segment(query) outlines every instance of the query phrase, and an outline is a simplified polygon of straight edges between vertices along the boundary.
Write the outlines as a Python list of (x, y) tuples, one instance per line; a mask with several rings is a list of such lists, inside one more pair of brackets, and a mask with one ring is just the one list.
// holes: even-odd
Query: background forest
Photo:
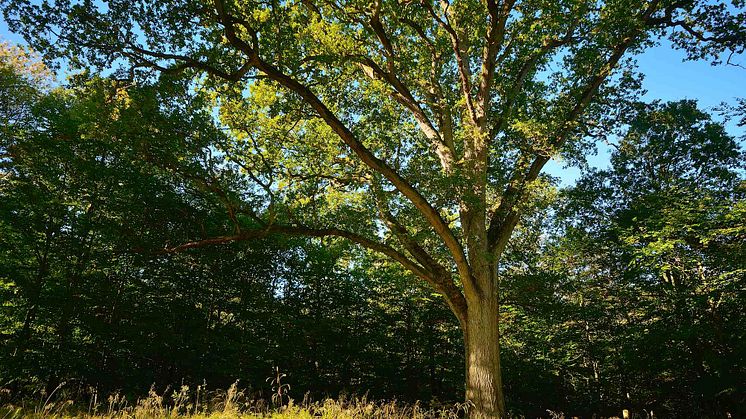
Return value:
[[(0, 49), (0, 382), (3, 401), (53, 390), (62, 383), (69, 389), (141, 395), (153, 384), (159, 391), (184, 384), (225, 388), (238, 379), (260, 397), (268, 397), (276, 367), (284, 374), (293, 399), (367, 393), (370, 398), (451, 403), (462, 399), (464, 354), (458, 322), (436, 294), (392, 262), (340, 240), (267, 236), (250, 241), (179, 249), (194, 237), (214, 237), (234, 226), (231, 194), (247, 189), (242, 172), (219, 151), (227, 135), (210, 115), (210, 98), (183, 80), (167, 78), (136, 86), (80, 72), (60, 85), (43, 65), (21, 49), (5, 44)], [(614, 149), (608, 169), (587, 169), (576, 185), (560, 188), (558, 180), (548, 178), (537, 207), (517, 230), (502, 263), (502, 360), (508, 405), (514, 414), (539, 415), (547, 409), (581, 413), (615, 411), (624, 406), (670, 416), (698, 416), (715, 412), (746, 413), (746, 313), (743, 308), (746, 266), (746, 182), (743, 150), (721, 122), (689, 101), (669, 103), (631, 103), (618, 123), (619, 132), (609, 133)]]

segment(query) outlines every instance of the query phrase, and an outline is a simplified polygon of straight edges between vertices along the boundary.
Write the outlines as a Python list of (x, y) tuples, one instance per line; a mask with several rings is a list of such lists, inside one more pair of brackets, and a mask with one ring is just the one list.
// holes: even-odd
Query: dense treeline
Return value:
[[(3, 138), (2, 237), (3, 346), (2, 385), (16, 390), (53, 389), (60, 383), (141, 392), (155, 382), (159, 387), (182, 382), (225, 388), (238, 378), (246, 385), (266, 390), (265, 380), (278, 366), (301, 397), (306, 390), (319, 394), (370, 390), (371, 396), (422, 399), (457, 395), (461, 365), (459, 336), (451, 316), (428, 291), (414, 286), (400, 271), (361, 254), (342, 256), (350, 251), (337, 241), (279, 240), (270, 237), (252, 242), (173, 253), (162, 250), (233, 226), (218, 190), (238, 181), (220, 167), (222, 160), (210, 148), (222, 135), (209, 124), (209, 116), (185, 99), (182, 85), (121, 89), (105, 80), (79, 78), (70, 88), (39, 91), (5, 62), (3, 88), (21, 94), (28, 87), (26, 103), (6, 95), (4, 124), (10, 135)], [(12, 113), (18, 103), (30, 106), (21, 119)], [(185, 122), (193, 132), (185, 136)]]
[[(3, 46), (0, 65), (0, 300), (0, 387), (11, 390), (2, 397), (21, 397), (60, 385), (139, 394), (154, 383), (158, 388), (207, 382), (211, 388), (226, 387), (237, 379), (266, 398), (276, 369), (285, 374), (292, 398), (366, 392), (373, 398), (454, 402), (462, 399), (464, 346), (458, 322), (434, 291), (415, 281), (396, 264), (334, 238), (313, 239), (266, 236), (249, 241), (211, 245), (196, 240), (228, 236), (250, 222), (235, 202), (265, 206), (244, 172), (221, 152), (227, 133), (213, 121), (209, 99), (184, 80), (165, 78), (146, 86), (78, 74), (61, 87), (53, 87), (48, 72), (19, 49)], [(535, 210), (521, 223), (502, 263), (502, 356), (509, 406), (514, 413), (541, 415), (547, 408), (577, 414), (617, 412), (622, 406), (677, 417), (742, 412), (746, 401), (746, 318), (743, 308), (746, 267), (746, 184), (743, 153), (735, 139), (691, 101), (631, 105), (607, 170), (590, 170), (572, 187), (558, 190), (550, 180), (541, 187)]]

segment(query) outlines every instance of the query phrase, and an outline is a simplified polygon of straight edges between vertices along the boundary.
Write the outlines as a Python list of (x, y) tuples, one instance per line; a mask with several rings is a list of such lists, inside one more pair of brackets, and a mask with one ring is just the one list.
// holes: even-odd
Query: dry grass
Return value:
[(395, 402), (373, 402), (364, 398), (343, 398), (312, 402), (307, 399), (298, 403), (288, 398), (281, 388), (276, 391), (270, 403), (249, 398), (235, 383), (227, 391), (207, 392), (200, 386), (193, 390), (186, 386), (159, 394), (152, 388), (147, 396), (132, 402), (118, 394), (113, 394), (102, 400), (92, 391), (87, 407), (52, 392), (35, 403), (26, 403), (21, 406), (7, 405), (0, 409), (0, 419), (15, 419), (26, 418), (39, 419), (54, 418), (107, 419), (154, 419), (171, 418), (210, 419), (265, 418), (282, 419), (328, 418), (341, 419), (353, 418), (378, 419), (418, 419), (433, 418), (454, 419), (464, 417), (464, 405), (457, 405), (440, 408), (423, 408), (418, 404), (406, 405)]

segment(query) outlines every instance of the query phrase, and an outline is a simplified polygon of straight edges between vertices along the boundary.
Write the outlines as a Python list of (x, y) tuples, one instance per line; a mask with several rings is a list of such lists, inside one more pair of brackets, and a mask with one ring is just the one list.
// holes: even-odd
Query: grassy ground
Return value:
[(416, 406), (403, 406), (392, 403), (382, 404), (361, 401), (353, 402), (341, 402), (333, 400), (303, 406), (291, 404), (275, 409), (244, 409), (233, 408), (197, 410), (188, 405), (178, 409), (167, 407), (139, 406), (114, 410), (106, 409), (93, 409), (89, 411), (71, 406), (48, 405), (44, 408), (6, 406), (0, 409), (0, 419), (10, 419), (31, 418), (35, 419), (50, 418), (61, 418), (99, 419), (110, 418), (155, 419), (175, 418), (190, 419), (241, 419), (258, 418), (289, 419), (333, 418), (338, 419), (355, 418), (386, 419), (445, 418), (456, 418), (463, 417), (463, 411), (460, 415), (457, 409), (423, 409)]
[(269, 403), (250, 399), (233, 384), (227, 391), (207, 393), (200, 390), (192, 391), (187, 387), (161, 394), (151, 390), (148, 396), (132, 401), (114, 393), (102, 401), (93, 393), (86, 405), (70, 400), (60, 394), (42, 395), (37, 402), (26, 402), (19, 405), (7, 404), (0, 409), (0, 419), (41, 418), (122, 419), (160, 419), (164, 418), (205, 419), (270, 418), (279, 419), (331, 418), (338, 419), (354, 418), (387, 419), (420, 419), (431, 418), (454, 419), (464, 417), (464, 406), (455, 405), (438, 408), (424, 408), (419, 405), (406, 405), (394, 402), (373, 402), (363, 398), (328, 400), (317, 402), (305, 401), (298, 403), (288, 399), (282, 391), (278, 391)]

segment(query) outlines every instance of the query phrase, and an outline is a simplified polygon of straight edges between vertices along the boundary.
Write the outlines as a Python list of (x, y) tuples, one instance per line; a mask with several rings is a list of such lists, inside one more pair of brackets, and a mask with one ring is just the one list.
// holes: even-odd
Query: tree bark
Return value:
[(464, 336), (466, 355), (466, 400), (468, 404), (468, 413), (470, 419), (501, 419), (506, 417), (500, 362), (498, 303), (496, 296), (491, 292), (486, 297), (480, 296), (469, 301), (467, 321)]

